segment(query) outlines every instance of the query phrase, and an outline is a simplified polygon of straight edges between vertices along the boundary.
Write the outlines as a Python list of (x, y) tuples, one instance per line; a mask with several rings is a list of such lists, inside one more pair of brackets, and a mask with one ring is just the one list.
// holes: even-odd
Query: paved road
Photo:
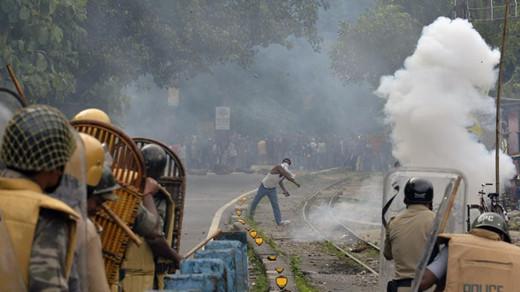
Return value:
[(181, 240), (181, 254), (183, 254), (205, 238), (215, 212), (223, 205), (232, 199), (245, 192), (257, 187), (259, 182), (263, 175), (235, 173), (230, 175), (218, 175), (210, 174), (205, 176), (189, 175), (187, 183), (187, 195), (185, 204), (183, 227), (183, 232)]

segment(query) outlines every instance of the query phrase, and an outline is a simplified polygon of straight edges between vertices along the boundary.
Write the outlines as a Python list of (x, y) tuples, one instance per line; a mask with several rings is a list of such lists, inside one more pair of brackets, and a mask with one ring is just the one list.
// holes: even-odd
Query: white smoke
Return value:
[[(406, 166), (416, 166), (450, 168), (462, 171), (468, 179), (468, 193), (470, 202), (476, 200), (476, 193), (482, 182), (494, 182), (495, 173), (494, 166), (494, 151), (487, 150), (485, 146), (474, 139), (467, 129), (473, 122), (471, 115), (476, 113), (494, 115), (495, 111), (494, 99), (487, 95), (489, 90), (495, 85), (498, 73), (496, 68), (500, 57), (498, 50), (490, 48), (468, 21), (460, 19), (451, 20), (441, 16), (430, 25), (424, 28), (414, 53), (405, 60), (403, 69), (397, 70), (393, 76), (384, 76), (376, 93), (387, 100), (384, 110), (387, 123), (392, 126), (393, 156)], [(502, 186), (515, 175), (515, 169), (511, 158), (500, 152), (500, 173)]]
[(320, 232), (315, 232), (305, 225), (291, 229), (292, 240), (306, 242), (313, 241), (330, 240), (335, 241), (342, 237), (345, 233), (341, 225), (345, 225), (359, 233), (363, 232), (364, 237), (372, 241), (379, 239), (381, 211), (381, 194), (383, 191), (383, 176), (375, 174), (361, 181), (359, 185), (352, 183), (345, 187), (334, 190), (335, 194), (322, 197), (322, 204), (314, 207), (306, 215), (308, 221)]

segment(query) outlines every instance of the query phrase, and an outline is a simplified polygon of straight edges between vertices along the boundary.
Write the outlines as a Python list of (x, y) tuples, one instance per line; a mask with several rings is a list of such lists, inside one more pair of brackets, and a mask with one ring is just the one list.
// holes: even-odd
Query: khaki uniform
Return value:
[[(414, 278), (416, 267), (423, 254), (425, 246), (432, 228), (435, 215), (430, 209), (423, 205), (417, 204), (413, 204), (390, 221), (386, 232), (384, 252), (384, 257), (395, 262), (395, 275), (396, 279), (401, 279)], [(398, 291), (406, 291), (404, 288)]]
[(139, 292), (151, 289), (153, 289), (153, 284), (155, 269), (154, 257), (151, 249), (144, 237), (156, 234), (157, 222), (158, 218), (150, 212), (141, 204), (139, 207), (138, 212), (134, 226), (134, 231), (139, 235), (143, 243), (141, 246), (137, 246), (134, 242), (129, 242), (125, 258), (121, 268), (124, 272), (124, 278), (121, 282), (121, 285), (124, 291), (129, 292)]
[[(172, 246), (173, 239), (174, 215), (175, 204), (172, 199), (166, 194), (160, 192), (154, 196), (154, 201), (159, 215), (161, 219), (160, 229), (164, 234), (164, 236), (169, 246)], [(156, 272), (157, 289), (164, 289), (164, 277), (168, 271), (167, 270), (163, 270), (164, 266), (163, 264), (168, 264), (170, 260), (164, 260), (161, 258), (156, 258)]]
[(107, 280), (102, 252), (102, 245), (101, 240), (99, 235), (99, 231), (95, 224), (89, 218), (87, 221), (87, 245), (88, 261), (87, 265), (88, 275), (89, 291), (96, 292), (106, 292), (110, 291), (109, 285)]
[(44, 194), (40, 187), (32, 181), (18, 175), (17, 178), (0, 177), (0, 208), (3, 212), (7, 229), (12, 240), (16, 256), (26, 287), (32, 291), (40, 291), (45, 289), (62, 291), (68, 289), (67, 281), (70, 271), (76, 243), (76, 225), (79, 215), (64, 203)]
[(520, 284), (520, 247), (501, 241), (499, 236), (495, 233), (491, 231), (480, 229), (481, 230), (473, 229), (470, 234), (443, 234), (439, 236), (448, 239), (448, 265), (445, 291), (518, 291)]

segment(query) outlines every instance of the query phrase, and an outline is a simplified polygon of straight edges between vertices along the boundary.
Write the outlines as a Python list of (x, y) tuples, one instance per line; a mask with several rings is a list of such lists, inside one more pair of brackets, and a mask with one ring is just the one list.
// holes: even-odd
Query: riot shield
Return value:
[(180, 159), (172, 150), (162, 143), (153, 139), (143, 138), (132, 138), (140, 149), (149, 144), (155, 144), (163, 148), (167, 155), (167, 163), (162, 176), (157, 180), (168, 192), (173, 202), (173, 216), (166, 215), (169, 217), (173, 217), (171, 222), (165, 222), (165, 234), (173, 249), (179, 252), (181, 237), (182, 225), (186, 188), (186, 174), (185, 169)]
[(105, 203), (105, 208), (95, 216), (94, 220), (98, 226), (102, 227), (103, 231), (101, 235), (101, 239), (103, 248), (103, 253), (108, 282), (112, 285), (118, 283), (119, 279), (119, 271), (120, 267), (123, 262), (128, 245), (131, 239), (128, 226), (133, 226), (136, 217), (139, 204), (142, 202), (142, 193), (144, 185), (144, 168), (143, 157), (134, 142), (123, 132), (119, 129), (108, 124), (91, 120), (78, 120), (70, 122), (77, 131), (88, 134), (98, 139), (100, 142), (105, 144), (113, 160), (111, 167), (117, 182), (122, 188), (116, 191), (119, 200)]
[(77, 132), (71, 127), (76, 139), (76, 149), (69, 161), (65, 167), (64, 174), (58, 188), (50, 195), (64, 202), (77, 212), (80, 216), (76, 228), (76, 246), (69, 279), (69, 291), (88, 291), (88, 274), (87, 267), (88, 255), (86, 242), (87, 236), (86, 221), (88, 218), (87, 210), (86, 177), (86, 170), (85, 155), (83, 143)]
[(26, 106), (26, 103), (13, 91), (9, 89), (0, 87), (0, 137), (3, 136), (3, 132), (9, 120), (14, 114), (17, 110), (21, 108)]
[[(169, 244), (178, 253), (180, 249), (181, 233), (185, 197), (186, 183), (186, 178), (184, 166), (177, 155), (168, 147), (162, 143), (153, 139), (143, 138), (132, 138), (140, 149), (147, 145), (152, 144), (160, 146), (165, 152), (167, 156), (167, 161), (163, 172), (157, 180), (161, 186), (160, 197), (155, 199), (156, 205), (159, 212), (164, 220), (163, 230), (166, 239)], [(164, 289), (164, 273), (175, 273), (174, 265), (169, 261), (160, 258), (156, 260), (155, 279), (155, 288), (160, 289)]]
[[(434, 249), (437, 235), (442, 232), (463, 232), (465, 229), (466, 211), (465, 213), (466, 199), (466, 188), (467, 184), (463, 174), (456, 170), (442, 169), (412, 168), (399, 168), (386, 174), (384, 181), (383, 204), (383, 210), (386, 211), (382, 216), (383, 222), (386, 222), (403, 211), (406, 207), (404, 203), (404, 191), (405, 185), (409, 179), (413, 177), (426, 179), (432, 182), (434, 189), (433, 210), (436, 214), (431, 232), (425, 248), (425, 252), (423, 256), (419, 261), (416, 276), (420, 273), (418, 277), (422, 277), (422, 273)], [(381, 291), (385, 291), (387, 283), (391, 280), (395, 278), (395, 270), (393, 261), (386, 260), (383, 254), (386, 228), (384, 223), (381, 230), (380, 251), (380, 262), (379, 285)]]
[[(0, 210), (0, 291), (26, 291), (26, 289), (18, 263), (9, 233), (2, 217), (2, 210)], [(17, 110), (25, 106), (22, 99), (14, 92), (5, 88), (0, 88), (0, 140), (4, 133), (4, 130), (8, 122), (16, 111)], [(4, 167), (1, 163), (0, 167)]]

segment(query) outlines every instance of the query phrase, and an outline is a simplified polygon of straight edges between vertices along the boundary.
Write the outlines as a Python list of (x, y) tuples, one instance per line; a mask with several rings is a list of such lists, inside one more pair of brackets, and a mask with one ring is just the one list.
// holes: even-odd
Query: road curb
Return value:
[[(216, 211), (209, 229), (207, 235), (208, 233), (208, 237), (219, 229), (222, 223), (222, 217), (225, 211), (240, 200), (252, 194), (257, 190), (255, 189), (247, 192), (243, 193), (227, 203), (220, 208)], [(232, 214), (228, 214), (229, 217)]]
[[(269, 244), (270, 238), (263, 234), (262, 230), (251, 227), (243, 217), (235, 215), (231, 216), (232, 226), (233, 229), (243, 231), (247, 233), (247, 239), (249, 248), (252, 248), (254, 253), (261, 261), (265, 269), (267, 277), (269, 281), (269, 291), (297, 291), (295, 278), (292, 272), (291, 267), (286, 258), (285, 255), (281, 254), (271, 246)], [(285, 278), (287, 283), (285, 287), (281, 288), (277, 285), (277, 278)], [(243, 206), (236, 206), (236, 210), (241, 210), (242, 215), (246, 213), (246, 208), (240, 208)]]
[[(266, 271), (266, 275), (269, 280), (269, 291), (297, 291), (295, 279), (290, 265), (284, 255), (280, 254), (268, 244), (269, 238), (263, 238), (261, 230), (256, 230), (247, 223), (246, 216), (250, 196), (254, 195), (257, 189), (243, 193), (223, 206), (216, 212), (209, 230), (208, 234), (222, 226), (224, 222), (232, 222), (227, 227), (228, 229), (246, 232), (249, 249), (252, 248), (255, 254), (261, 261)], [(287, 285), (282, 290), (276, 283), (278, 277), (287, 279)], [(261, 244), (257, 244), (257, 238), (260, 238)], [(252, 231), (257, 231), (255, 235)]]

